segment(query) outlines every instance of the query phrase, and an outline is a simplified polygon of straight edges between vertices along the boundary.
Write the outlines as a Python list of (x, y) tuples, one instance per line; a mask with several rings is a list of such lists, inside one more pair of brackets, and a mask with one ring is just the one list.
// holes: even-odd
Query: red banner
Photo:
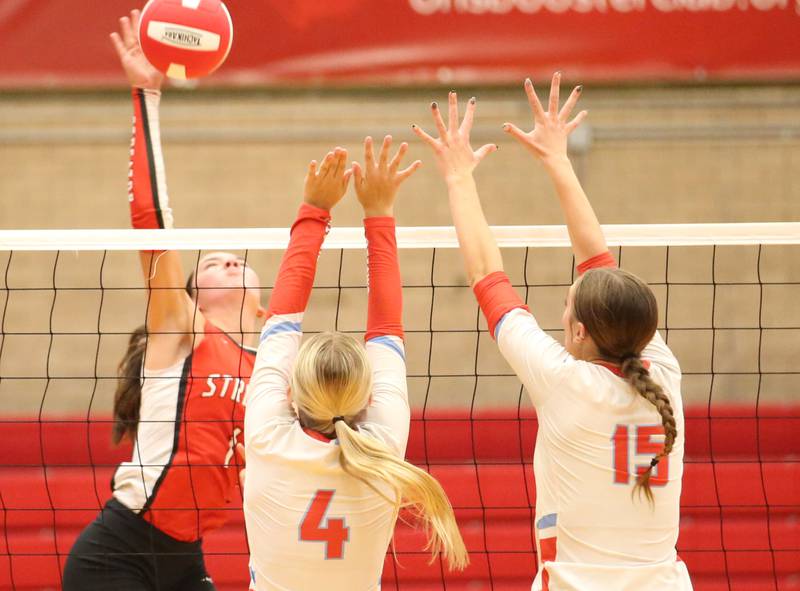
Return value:
[[(227, 0), (235, 28), (233, 49), (225, 65), (202, 83), (221, 85), (333, 85), (517, 83), (527, 75), (540, 79), (560, 68), (570, 79), (620, 81), (655, 80), (800, 80), (800, 0)], [(1, 0), (0, 5), (0, 87), (84, 86), (125, 84), (107, 35), (117, 27), (117, 18), (142, 3), (129, 0)]]

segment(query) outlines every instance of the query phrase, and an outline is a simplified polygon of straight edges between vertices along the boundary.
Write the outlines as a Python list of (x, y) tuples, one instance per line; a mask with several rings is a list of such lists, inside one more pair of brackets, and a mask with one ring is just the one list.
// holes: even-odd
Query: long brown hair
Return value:
[(631, 273), (618, 269), (594, 269), (585, 273), (575, 287), (573, 307), (576, 320), (583, 323), (596, 345), (601, 356), (610, 361), (620, 364), (621, 372), (637, 393), (653, 405), (660, 415), (665, 434), (664, 446), (651, 463), (646, 471), (638, 475), (633, 492), (643, 493), (652, 505), (654, 499), (650, 484), (652, 470), (659, 461), (671, 452), (677, 435), (674, 413), (669, 400), (661, 386), (654, 382), (648, 370), (642, 363), (641, 352), (656, 332), (658, 320), (657, 302), (652, 291), (646, 283)]
[[(114, 420), (112, 431), (112, 442), (117, 446), (126, 436), (130, 441), (135, 442), (140, 414), (142, 373), (148, 333), (145, 325), (140, 325), (131, 334), (126, 352), (119, 364), (117, 373), (118, 381), (114, 396), (113, 414)], [(191, 272), (186, 282), (185, 289), (189, 296), (194, 299), (193, 285), (195, 272)]]
[(146, 326), (142, 325), (136, 328), (131, 335), (126, 352), (118, 367), (118, 381), (115, 393), (113, 410), (114, 422), (112, 433), (112, 440), (114, 444), (118, 444), (126, 437), (135, 442), (140, 413), (141, 391), (141, 374), (146, 346), (147, 334)]

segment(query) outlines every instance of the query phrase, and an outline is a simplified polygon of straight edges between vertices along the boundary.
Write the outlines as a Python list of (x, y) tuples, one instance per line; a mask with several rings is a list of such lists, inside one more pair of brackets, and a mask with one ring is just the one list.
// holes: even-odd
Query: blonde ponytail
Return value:
[[(337, 437), (340, 449), (339, 460), (344, 471), (368, 485), (394, 507), (396, 516), (402, 508), (410, 508), (419, 520), (428, 538), (426, 549), (432, 553), (432, 559), (442, 554), (452, 570), (461, 570), (469, 563), (468, 554), (456, 522), (452, 507), (443, 488), (431, 475), (398, 457), (387, 445), (353, 428), (368, 406), (372, 388), (371, 371), (364, 346), (354, 338), (344, 334), (328, 332), (314, 335), (304, 343), (298, 354), (292, 378), (292, 393), (301, 421), (306, 427)], [(391, 497), (380, 491), (387, 488), (392, 491)]]
[(428, 473), (399, 458), (384, 444), (351, 428), (345, 421), (336, 421), (335, 432), (340, 444), (340, 462), (344, 471), (371, 486), (371, 482), (380, 482), (390, 487), (395, 492), (395, 500), (387, 499), (395, 504), (396, 513), (402, 508), (410, 508), (421, 522), (428, 539), (425, 549), (431, 552), (432, 559), (441, 554), (446, 559), (451, 570), (463, 570), (469, 563), (468, 554), (456, 522), (452, 507), (440, 483)]

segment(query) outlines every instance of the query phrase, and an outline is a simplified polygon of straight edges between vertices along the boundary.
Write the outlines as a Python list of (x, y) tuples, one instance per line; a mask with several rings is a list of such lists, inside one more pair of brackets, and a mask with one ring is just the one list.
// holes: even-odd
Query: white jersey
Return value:
[(641, 355), (650, 365), (650, 373), (672, 402), (678, 435), (670, 455), (660, 461), (650, 477), (656, 505), (652, 507), (645, 498), (631, 498), (637, 472), (645, 470), (661, 448), (664, 440), (661, 418), (651, 403), (635, 393), (625, 380), (609, 367), (574, 359), (559, 343), (547, 335), (528, 311), (517, 308), (506, 314), (495, 329), (499, 348), (528, 391), (537, 412), (539, 426), (534, 455), (534, 470), (537, 494), (535, 524), (540, 567), (533, 585), (534, 590), (687, 590), (692, 588), (688, 573), (676, 554), (684, 447), (684, 420), (680, 390), (681, 372), (677, 361), (658, 333)]
[[(245, 439), (247, 473), (244, 494), (244, 510), (251, 556), (251, 587), (259, 591), (276, 590), (306, 591), (316, 589), (366, 591), (379, 588), (386, 550), (393, 534), (396, 517), (393, 506), (363, 482), (345, 473), (340, 466), (338, 443), (303, 429), (287, 398), (291, 372), (302, 338), (300, 325), (302, 314), (271, 316), (264, 328), (246, 400)], [(409, 430), (410, 412), (408, 403), (403, 341), (398, 337), (382, 336), (367, 342), (366, 347), (373, 374), (372, 401), (358, 430), (388, 445), (400, 458), (404, 457)]]

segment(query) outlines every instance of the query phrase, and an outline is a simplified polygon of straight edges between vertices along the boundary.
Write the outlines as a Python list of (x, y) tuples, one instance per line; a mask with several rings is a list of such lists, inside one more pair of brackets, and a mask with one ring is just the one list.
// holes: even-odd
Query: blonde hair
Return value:
[[(312, 336), (302, 346), (298, 354), (292, 377), (292, 394), (302, 424), (311, 429), (336, 437), (339, 442), (341, 468), (347, 473), (363, 482), (394, 506), (396, 516), (402, 508), (410, 508), (421, 523), (428, 539), (426, 547), (432, 554), (432, 560), (441, 553), (447, 561), (451, 570), (461, 570), (469, 563), (468, 554), (456, 522), (452, 507), (440, 483), (429, 474), (398, 457), (387, 445), (353, 427), (364, 415), (372, 389), (372, 374), (364, 346), (353, 337), (339, 333), (326, 332)], [(393, 491), (395, 498), (389, 498), (376, 487), (381, 483)]]

